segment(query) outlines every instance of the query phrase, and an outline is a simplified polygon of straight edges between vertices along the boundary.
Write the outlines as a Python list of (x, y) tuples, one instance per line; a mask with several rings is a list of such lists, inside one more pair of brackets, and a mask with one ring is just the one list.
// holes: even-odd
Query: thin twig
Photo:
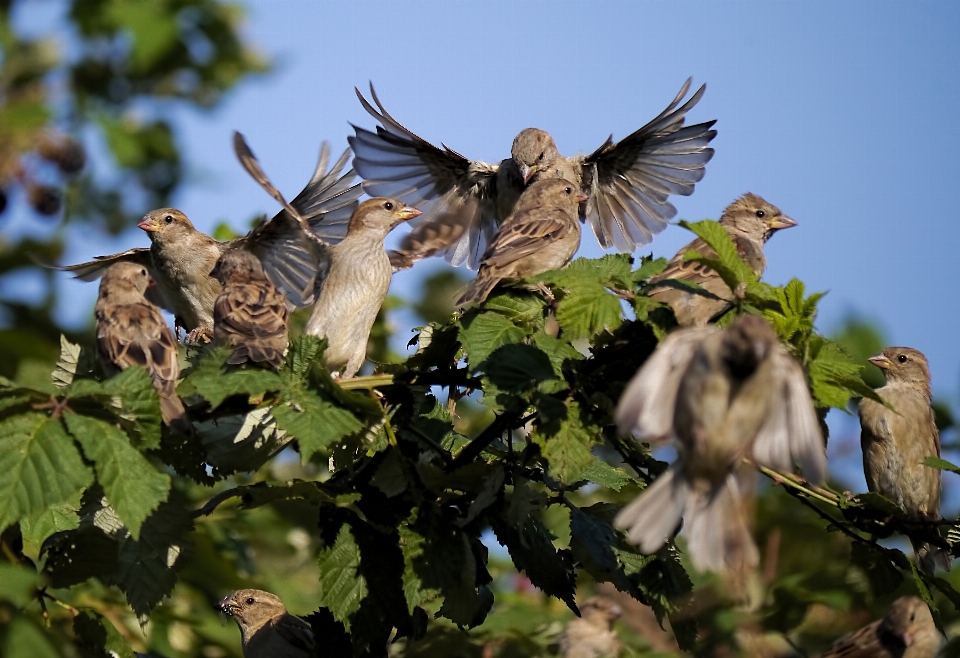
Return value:
[(211, 498), (200, 508), (191, 513), (192, 518), (197, 518), (210, 515), (223, 502), (234, 497), (240, 497), (244, 494), (237, 488), (222, 491)]

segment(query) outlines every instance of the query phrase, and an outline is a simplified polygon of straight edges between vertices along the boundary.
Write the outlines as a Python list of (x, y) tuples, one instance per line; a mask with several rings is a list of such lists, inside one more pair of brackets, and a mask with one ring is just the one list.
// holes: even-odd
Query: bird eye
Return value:
[(541, 152), (538, 157), (538, 160), (541, 161), (544, 159), (545, 153), (546, 152)]
[(568, 186), (564, 188), (564, 192), (569, 195), (570, 194), (572, 194), (573, 190), (571, 187)]
[(910, 622), (914, 622), (915, 618), (915, 613), (911, 613), (909, 620)]
[(758, 210), (757, 212), (756, 210), (756, 215), (758, 218), (762, 218), (765, 216), (765, 212), (762, 210)]
[(908, 359), (906, 355), (900, 354), (897, 358), (898, 362), (901, 363), (905, 363)]
[(394, 204), (391, 202), (387, 202), (384, 204), (384, 208), (388, 210), (392, 210), (394, 208)]
[(173, 218), (172, 215), (167, 215), (164, 217), (164, 221), (168, 224), (172, 223), (173, 222)]
[(255, 603), (255, 599), (252, 597), (248, 597), (246, 600), (246, 604), (249, 605), (251, 605)]
[(147, 273), (145, 269), (141, 269), (141, 275), (146, 276), (147, 276)]

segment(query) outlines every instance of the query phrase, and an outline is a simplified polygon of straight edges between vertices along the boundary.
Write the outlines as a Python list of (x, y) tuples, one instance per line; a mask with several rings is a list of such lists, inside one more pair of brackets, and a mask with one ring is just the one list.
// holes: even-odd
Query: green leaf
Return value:
[(555, 375), (559, 378), (563, 378), (563, 372), (562, 367), (565, 362), (572, 361), (582, 361), (585, 357), (580, 352), (567, 342), (541, 332), (534, 334), (533, 339), (534, 345), (547, 355), (553, 368)]
[(155, 449), (160, 446), (162, 417), (160, 409), (159, 397), (152, 383), (152, 379), (145, 369), (138, 367), (130, 367), (102, 383), (103, 390), (120, 403), (114, 411), (127, 431), (135, 436), (139, 448), (147, 450)]
[(485, 374), (499, 390), (514, 393), (521, 393), (531, 390), (541, 383), (557, 378), (549, 358), (544, 352), (533, 346), (524, 344), (512, 344), (502, 346), (489, 355), (485, 361)]
[(255, 471), (292, 441), (293, 437), (279, 427), (271, 413), (272, 407), (261, 407), (247, 413), (215, 418), (194, 425), (206, 456), (205, 461), (216, 470), (220, 477), (234, 473)]
[(358, 571), (360, 564), (360, 550), (348, 524), (343, 524), (338, 533), (333, 545), (321, 549), (318, 560), (320, 574), (320, 584), (319, 603), (330, 610), (336, 620), (342, 622), (348, 631), (350, 630), (350, 615), (359, 609), (361, 603), (368, 593), (365, 579)]
[(129, 530), (134, 539), (138, 539), (142, 523), (168, 496), (171, 484), (170, 478), (167, 474), (159, 472), (146, 458), (131, 445), (126, 435), (115, 427), (97, 419), (68, 412), (64, 418), (69, 430), (78, 441), (89, 459), (94, 462), (98, 480), (104, 489), (107, 500)]
[(742, 260), (732, 239), (725, 229), (718, 222), (707, 220), (692, 223), (681, 220), (679, 225), (691, 231), (706, 242), (716, 253), (716, 259), (704, 258), (705, 255), (688, 252), (685, 256), (686, 260), (695, 260), (703, 263), (717, 271), (731, 290), (736, 290), (741, 283), (746, 284), (757, 280), (757, 276), (746, 262)]
[(0, 653), (7, 658), (60, 658), (61, 654), (56, 650), (47, 638), (43, 631), (25, 618), (17, 616), (9, 624), (6, 635), (5, 649)]
[(486, 311), (470, 316), (465, 316), (460, 338), (472, 370), (477, 370), (493, 351), (504, 345), (521, 342), (526, 338), (527, 332), (499, 313)]
[(8, 418), (0, 423), (0, 528), (4, 528), (22, 518), (36, 515), (51, 507), (68, 501), (93, 482), (93, 473), (83, 462), (74, 442), (65, 432), (60, 421), (33, 412)]
[(32, 569), (6, 562), (0, 562), (0, 600), (8, 601), (19, 607), (25, 607), (34, 597), (34, 591), (38, 585), (36, 572)]
[(290, 344), (287, 356), (287, 365), (294, 377), (300, 380), (305, 380), (313, 364), (317, 362), (322, 355), (327, 343), (326, 338), (322, 339), (315, 336), (305, 334)]
[(564, 485), (572, 485), (585, 479), (585, 473), (595, 460), (590, 448), (600, 441), (584, 428), (579, 417), (579, 406), (572, 402), (567, 405), (567, 416), (560, 424), (556, 432), (546, 433), (545, 428), (538, 426), (531, 435), (531, 439), (540, 446), (542, 455), (548, 462), (550, 476)]
[(484, 310), (495, 312), (505, 317), (515, 324), (522, 326), (532, 332), (542, 330), (544, 323), (544, 301), (540, 296), (524, 291), (500, 287), (484, 304)]
[(233, 395), (244, 395), (255, 398), (261, 397), (268, 391), (280, 390), (282, 386), (280, 376), (275, 372), (260, 368), (241, 368), (226, 366), (225, 362), (229, 350), (228, 346), (212, 350), (203, 356), (197, 366), (190, 372), (179, 386), (178, 392), (182, 398), (195, 393), (206, 399), (214, 409), (227, 398)]
[(892, 564), (883, 551), (861, 542), (851, 542), (851, 562), (861, 568), (869, 581), (871, 589), (876, 596), (885, 596), (894, 592), (899, 588), (904, 579), (902, 572)]
[(40, 551), (44, 541), (55, 533), (73, 529), (79, 526), (80, 520), (77, 514), (80, 508), (81, 493), (77, 492), (72, 499), (66, 502), (51, 506), (32, 516), (23, 518), (20, 522), (21, 533), (23, 540), (23, 552), (35, 562), (39, 560)]
[(278, 427), (298, 439), (302, 463), (306, 464), (314, 453), (327, 451), (334, 444), (342, 439), (363, 429), (364, 424), (350, 412), (321, 399), (313, 391), (286, 391), (284, 394), (285, 402), (272, 408), (271, 413), (276, 421)]
[(563, 330), (573, 339), (592, 336), (604, 330), (613, 331), (622, 323), (622, 311), (619, 299), (601, 286), (577, 285), (571, 287), (558, 303), (556, 314), (557, 320)]
[(112, 623), (101, 615), (86, 609), (73, 619), (73, 630), (77, 639), (76, 643), (84, 656), (111, 656), (111, 658), (135, 658), (135, 654)]
[(641, 267), (634, 272), (632, 276), (634, 283), (638, 285), (659, 274), (666, 268), (669, 261), (665, 258), (652, 259), (651, 257), (644, 257)]
[(613, 466), (602, 460), (595, 457), (586, 468), (584, 468), (581, 474), (584, 479), (610, 489), (620, 491), (627, 484), (635, 480), (621, 468)]
[(952, 472), (960, 475), (960, 467), (957, 466), (948, 461), (938, 457), (929, 456), (924, 460), (923, 464), (929, 467)]
[(62, 334), (60, 338), (61, 350), (60, 357), (52, 374), (53, 384), (59, 388), (67, 387), (72, 381), (77, 371), (81, 350), (80, 346), (70, 343)]

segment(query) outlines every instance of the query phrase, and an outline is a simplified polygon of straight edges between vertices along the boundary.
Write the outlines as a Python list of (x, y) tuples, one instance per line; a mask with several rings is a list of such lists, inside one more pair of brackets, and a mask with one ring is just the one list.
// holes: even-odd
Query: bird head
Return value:
[(173, 239), (184, 230), (193, 230), (193, 225), (184, 213), (174, 208), (161, 208), (148, 212), (136, 226), (146, 232), (152, 241)]
[(253, 589), (244, 589), (232, 592), (220, 601), (217, 608), (220, 612), (233, 618), (241, 628), (251, 627), (258, 628), (266, 621), (285, 614), (286, 610), (282, 602), (277, 596), (265, 591)]
[(397, 225), (421, 215), (422, 211), (406, 205), (402, 202), (392, 198), (378, 197), (365, 201), (359, 205), (351, 217), (348, 230), (348, 235), (359, 231), (371, 231), (384, 236)]
[(765, 242), (778, 230), (792, 227), (797, 225), (796, 221), (786, 215), (778, 208), (757, 195), (750, 193), (746, 193), (727, 207), (719, 222), (735, 231), (755, 240)]
[(752, 375), (762, 361), (766, 359), (778, 339), (770, 324), (760, 316), (745, 314), (737, 317), (734, 321), (725, 331), (722, 344), (722, 359), (734, 377), (738, 379), (745, 379)]
[(934, 621), (927, 605), (920, 598), (911, 596), (897, 598), (881, 622), (880, 630), (882, 634), (896, 638), (905, 647), (910, 647), (916, 640), (919, 635), (925, 632), (936, 632)]
[(869, 358), (868, 361), (882, 370), (887, 382), (902, 383), (921, 388), (930, 394), (930, 378), (928, 362), (924, 355), (917, 350), (906, 347), (888, 347), (878, 354)]
[(552, 178), (535, 181), (524, 191), (519, 200), (515, 211), (532, 209), (542, 207), (557, 207), (576, 217), (578, 204), (586, 199), (586, 195), (582, 193), (578, 186), (567, 180), (559, 178)]
[(112, 302), (120, 304), (142, 302), (146, 290), (152, 284), (152, 279), (146, 267), (137, 263), (120, 261), (110, 266), (103, 275), (100, 285), (99, 292), (101, 298), (109, 295)]
[(234, 248), (226, 251), (222, 254), (209, 274), (213, 278), (217, 279), (222, 285), (226, 285), (228, 281), (232, 280), (237, 282), (244, 281), (260, 280), (266, 277), (260, 260), (255, 255), (243, 248)]
[(592, 596), (585, 601), (580, 605), (581, 615), (584, 618), (594, 618), (605, 621), (608, 625), (621, 617), (623, 612), (622, 607), (610, 599), (603, 596)]
[(528, 183), (534, 176), (550, 164), (555, 157), (559, 155), (554, 141), (548, 132), (535, 128), (526, 128), (515, 137), (511, 150), (511, 156), (520, 171), (524, 184)]

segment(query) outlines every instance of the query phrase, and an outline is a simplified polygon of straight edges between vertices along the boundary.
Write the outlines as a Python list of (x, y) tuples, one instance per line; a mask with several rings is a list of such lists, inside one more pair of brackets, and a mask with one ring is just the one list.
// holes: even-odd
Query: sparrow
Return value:
[(162, 421), (183, 434), (190, 434), (192, 429), (183, 405), (175, 391), (180, 369), (176, 342), (159, 309), (144, 297), (151, 280), (147, 268), (136, 263), (122, 261), (112, 264), (103, 274), (95, 307), (97, 351), (105, 371), (111, 375), (134, 365), (143, 367), (149, 374), (159, 395)]
[[(734, 305), (734, 293), (714, 270), (698, 262), (686, 260), (686, 253), (692, 249), (707, 258), (715, 258), (717, 253), (698, 237), (681, 249), (669, 262), (662, 272), (649, 280), (650, 285), (678, 279), (693, 282), (702, 287), (710, 296), (667, 285), (653, 287), (647, 294), (651, 299), (671, 305), (680, 326), (702, 326)], [(759, 196), (748, 192), (729, 205), (724, 211), (719, 221), (734, 243), (740, 256), (759, 277), (765, 269), (766, 263), (762, 247), (777, 230), (796, 226), (796, 222)]]
[[(923, 465), (925, 457), (940, 456), (940, 440), (931, 403), (930, 375), (927, 360), (921, 352), (907, 347), (889, 347), (868, 360), (883, 371), (887, 383), (876, 391), (894, 410), (868, 399), (863, 399), (859, 406), (864, 471), (869, 491), (878, 493), (896, 502), (911, 519), (935, 521), (940, 519), (941, 470)], [(937, 565), (949, 570), (951, 557), (944, 549), (914, 540), (914, 549), (921, 567), (930, 574)]]
[[(510, 157), (497, 164), (473, 161), (445, 146), (439, 149), (404, 127), (385, 110), (371, 83), (370, 90), (375, 107), (355, 88), (362, 107), (380, 123), (374, 131), (356, 126), (349, 140), (355, 154), (353, 167), (364, 180), (364, 190), (371, 195), (394, 197), (426, 210), (420, 226), (432, 222), (445, 211), (457, 214), (464, 231), (440, 249), (451, 264), (476, 267), (500, 221), (512, 214), (521, 193), (530, 182), (551, 177), (567, 179), (587, 195), (578, 208), (580, 221), (589, 221), (601, 246), (630, 252), (652, 240), (678, 212), (668, 199), (671, 194), (691, 195), (714, 151), (706, 145), (716, 136), (712, 121), (684, 127), (685, 115), (701, 100), (705, 85), (681, 105), (691, 85), (689, 78), (673, 101), (659, 115), (638, 130), (615, 144), (610, 137), (590, 155), (561, 156), (550, 133), (531, 127), (516, 135)], [(410, 243), (403, 241), (399, 252), (407, 252)], [(397, 261), (412, 260), (398, 255)]]
[(611, 625), (623, 614), (620, 606), (604, 597), (594, 596), (586, 600), (580, 607), (581, 616), (570, 621), (561, 639), (560, 646), (563, 658), (617, 658), (624, 647)]
[(219, 259), (210, 274), (223, 287), (214, 305), (214, 342), (227, 345), (234, 349), (226, 362), (234, 365), (250, 363), (279, 369), (283, 363), (288, 337), (289, 311), (286, 298), (273, 284), (266, 275), (259, 259), (247, 250), (238, 248), (226, 251)]
[(364, 362), (370, 331), (389, 288), (393, 269), (384, 246), (384, 240), (389, 232), (400, 223), (418, 217), (422, 212), (395, 199), (385, 198), (374, 198), (364, 201), (354, 212), (349, 223), (347, 233), (341, 242), (327, 247), (329, 270), (320, 283), (318, 297), (304, 330), (306, 334), (327, 338), (328, 344), (323, 358), (326, 369), (342, 378), (351, 378)]
[(577, 206), (585, 197), (573, 183), (564, 179), (546, 179), (534, 183), (523, 192), (514, 212), (501, 224), (483, 255), (477, 277), (457, 302), (458, 307), (473, 302), (482, 303), (498, 283), (505, 279), (520, 279), (563, 267), (570, 261), (580, 244), (580, 228), (576, 216)]
[(820, 658), (934, 658), (941, 646), (943, 639), (936, 627), (927, 605), (920, 598), (910, 596), (897, 599), (883, 618), (867, 625), (839, 639), (823, 654)]
[[(252, 252), (260, 259), (269, 278), (295, 306), (307, 306), (315, 300), (317, 279), (324, 269), (314, 236), (332, 244), (342, 238), (362, 190), (359, 184), (351, 185), (356, 174), (351, 170), (340, 176), (349, 156), (348, 149), (328, 172), (329, 148), (324, 142), (316, 171), (311, 180), (290, 205), (296, 212), (295, 216), (286, 208), (242, 238), (222, 243), (196, 229), (186, 214), (174, 208), (160, 208), (147, 213), (138, 225), (150, 238), (151, 248), (137, 248), (113, 255), (96, 257), (93, 261), (62, 267), (84, 281), (96, 280), (110, 264), (122, 261), (133, 262), (145, 267), (158, 284), (148, 294), (149, 300), (174, 314), (177, 326), (186, 329), (188, 342), (208, 342), (213, 335), (213, 308), (222, 286), (210, 273), (224, 251), (240, 247)], [(242, 165), (248, 168), (253, 157), (239, 133), (235, 133), (234, 146)]]
[(737, 475), (742, 459), (787, 472), (799, 463), (807, 480), (820, 482), (826, 474), (825, 446), (802, 367), (779, 341), (771, 326), (760, 316), (740, 315), (728, 328), (720, 329), (713, 325), (678, 330), (666, 337), (626, 387), (616, 409), (615, 420), (619, 431), (652, 443), (674, 438), (679, 452), (676, 461), (637, 498), (621, 510), (615, 519), (616, 527), (627, 531), (627, 538), (647, 555), (658, 551), (675, 532), (683, 516), (691, 561), (698, 570), (741, 572), (758, 564), (758, 554), (743, 514), (740, 491), (745, 482)]
[(265, 591), (253, 589), (244, 589), (233, 592), (225, 597), (218, 605), (219, 611), (230, 616), (236, 621), (241, 633), (244, 658), (308, 658), (317, 647), (311, 626), (305, 621), (287, 612), (283, 603), (277, 596)]

